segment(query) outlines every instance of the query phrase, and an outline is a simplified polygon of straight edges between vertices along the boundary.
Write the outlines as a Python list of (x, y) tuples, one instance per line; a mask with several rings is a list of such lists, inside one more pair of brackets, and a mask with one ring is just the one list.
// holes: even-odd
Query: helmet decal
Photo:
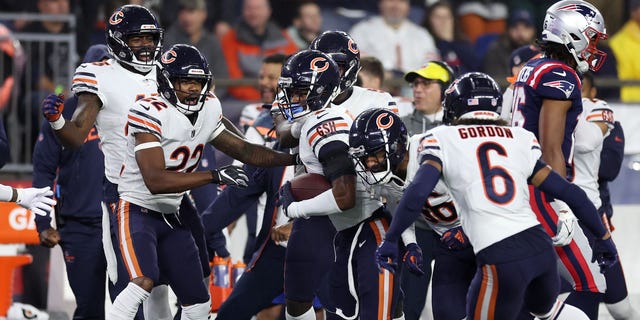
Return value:
[(355, 42), (351, 39), (349, 39), (348, 44), (348, 50), (353, 53), (355, 54), (359, 54), (360, 52)]
[(116, 25), (122, 22), (123, 20), (124, 14), (121, 10), (117, 10), (119, 11), (114, 12), (109, 19), (109, 24), (114, 25)]
[[(394, 122), (394, 118), (389, 115), (389, 113), (383, 113), (379, 115), (378, 115), (376, 119), (376, 124), (378, 128), (382, 129), (386, 129), (390, 128), (393, 124)], [(383, 119), (386, 118), (387, 118), (386, 123), (383, 123)]]
[[(321, 72), (326, 71), (329, 67), (329, 63), (326, 58), (322, 57), (318, 57), (311, 60), (310, 65), (311, 70), (313, 70), (317, 72)], [(323, 62), (325, 63), (320, 66), (317, 64), (321, 62)]]
[(176, 60), (177, 54), (174, 50), (168, 50), (162, 55), (161, 60), (162, 63), (167, 64), (174, 62)]

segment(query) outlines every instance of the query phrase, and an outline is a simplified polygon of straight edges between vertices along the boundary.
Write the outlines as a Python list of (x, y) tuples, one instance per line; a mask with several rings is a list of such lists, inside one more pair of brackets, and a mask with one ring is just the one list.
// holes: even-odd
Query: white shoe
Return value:
[(38, 309), (31, 305), (19, 303), (13, 303), (10, 307), (7, 314), (7, 320), (22, 320), (26, 319), (43, 320), (49, 320), (49, 314), (45, 312)]

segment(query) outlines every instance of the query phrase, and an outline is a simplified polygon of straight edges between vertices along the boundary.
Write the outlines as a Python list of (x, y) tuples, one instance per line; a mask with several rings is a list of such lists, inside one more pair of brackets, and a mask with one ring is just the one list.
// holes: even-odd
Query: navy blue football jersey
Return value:
[(519, 73), (514, 89), (512, 125), (522, 127), (531, 132), (539, 139), (539, 120), (543, 99), (562, 100), (571, 100), (572, 104), (566, 116), (564, 137), (562, 146), (567, 168), (567, 173), (571, 172), (573, 156), (573, 137), (580, 113), (582, 112), (581, 81), (575, 70), (561, 61), (547, 58), (540, 58), (528, 62)]

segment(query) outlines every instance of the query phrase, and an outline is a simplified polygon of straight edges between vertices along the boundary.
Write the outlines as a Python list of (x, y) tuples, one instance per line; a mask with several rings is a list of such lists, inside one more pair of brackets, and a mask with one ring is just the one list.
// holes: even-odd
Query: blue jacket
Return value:
[[(99, 145), (99, 138), (95, 126), (91, 129), (82, 147), (76, 149), (64, 148), (58, 141), (48, 122), (44, 121), (34, 149), (33, 158), (33, 187), (55, 187), (55, 195), (57, 199), (56, 212), (60, 220), (73, 219), (92, 224), (101, 222), (102, 213), (101, 204), (103, 192), (102, 188), (104, 173), (104, 158)], [(77, 104), (77, 99), (73, 97), (66, 100), (63, 115), (66, 119), (71, 119)], [(51, 217), (36, 216), (35, 220), (38, 233), (50, 227)]]
[(599, 188), (602, 205), (600, 209), (600, 213), (606, 213), (609, 218), (612, 216), (613, 212), (608, 185), (608, 182), (613, 181), (619, 173), (621, 168), (624, 156), (624, 133), (622, 128), (620, 122), (616, 121), (610, 134), (604, 139), (601, 154), (601, 160), (598, 174), (599, 176)]

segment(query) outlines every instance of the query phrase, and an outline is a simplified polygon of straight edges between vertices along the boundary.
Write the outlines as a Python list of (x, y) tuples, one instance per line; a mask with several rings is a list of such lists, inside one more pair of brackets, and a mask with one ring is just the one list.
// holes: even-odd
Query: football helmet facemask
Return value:
[[(153, 68), (161, 52), (163, 33), (154, 15), (147, 8), (137, 5), (126, 5), (117, 9), (110, 17), (107, 24), (106, 31), (107, 45), (112, 56), (121, 63), (125, 64), (141, 72), (148, 72)], [(153, 45), (149, 46), (139, 46), (133, 47), (128, 44), (129, 39), (133, 36), (145, 36), (150, 34), (153, 38)]]
[[(208, 95), (212, 84), (213, 77), (206, 60), (196, 48), (190, 45), (178, 44), (173, 46), (163, 53), (159, 65), (160, 67), (157, 75), (158, 83), (158, 92), (184, 114), (189, 115), (201, 110)], [(183, 79), (196, 80), (202, 84), (202, 88), (200, 92), (194, 93), (189, 93), (182, 91), (174, 86), (174, 82), (179, 79)], [(178, 92), (186, 95), (182, 100), (178, 98)]]

